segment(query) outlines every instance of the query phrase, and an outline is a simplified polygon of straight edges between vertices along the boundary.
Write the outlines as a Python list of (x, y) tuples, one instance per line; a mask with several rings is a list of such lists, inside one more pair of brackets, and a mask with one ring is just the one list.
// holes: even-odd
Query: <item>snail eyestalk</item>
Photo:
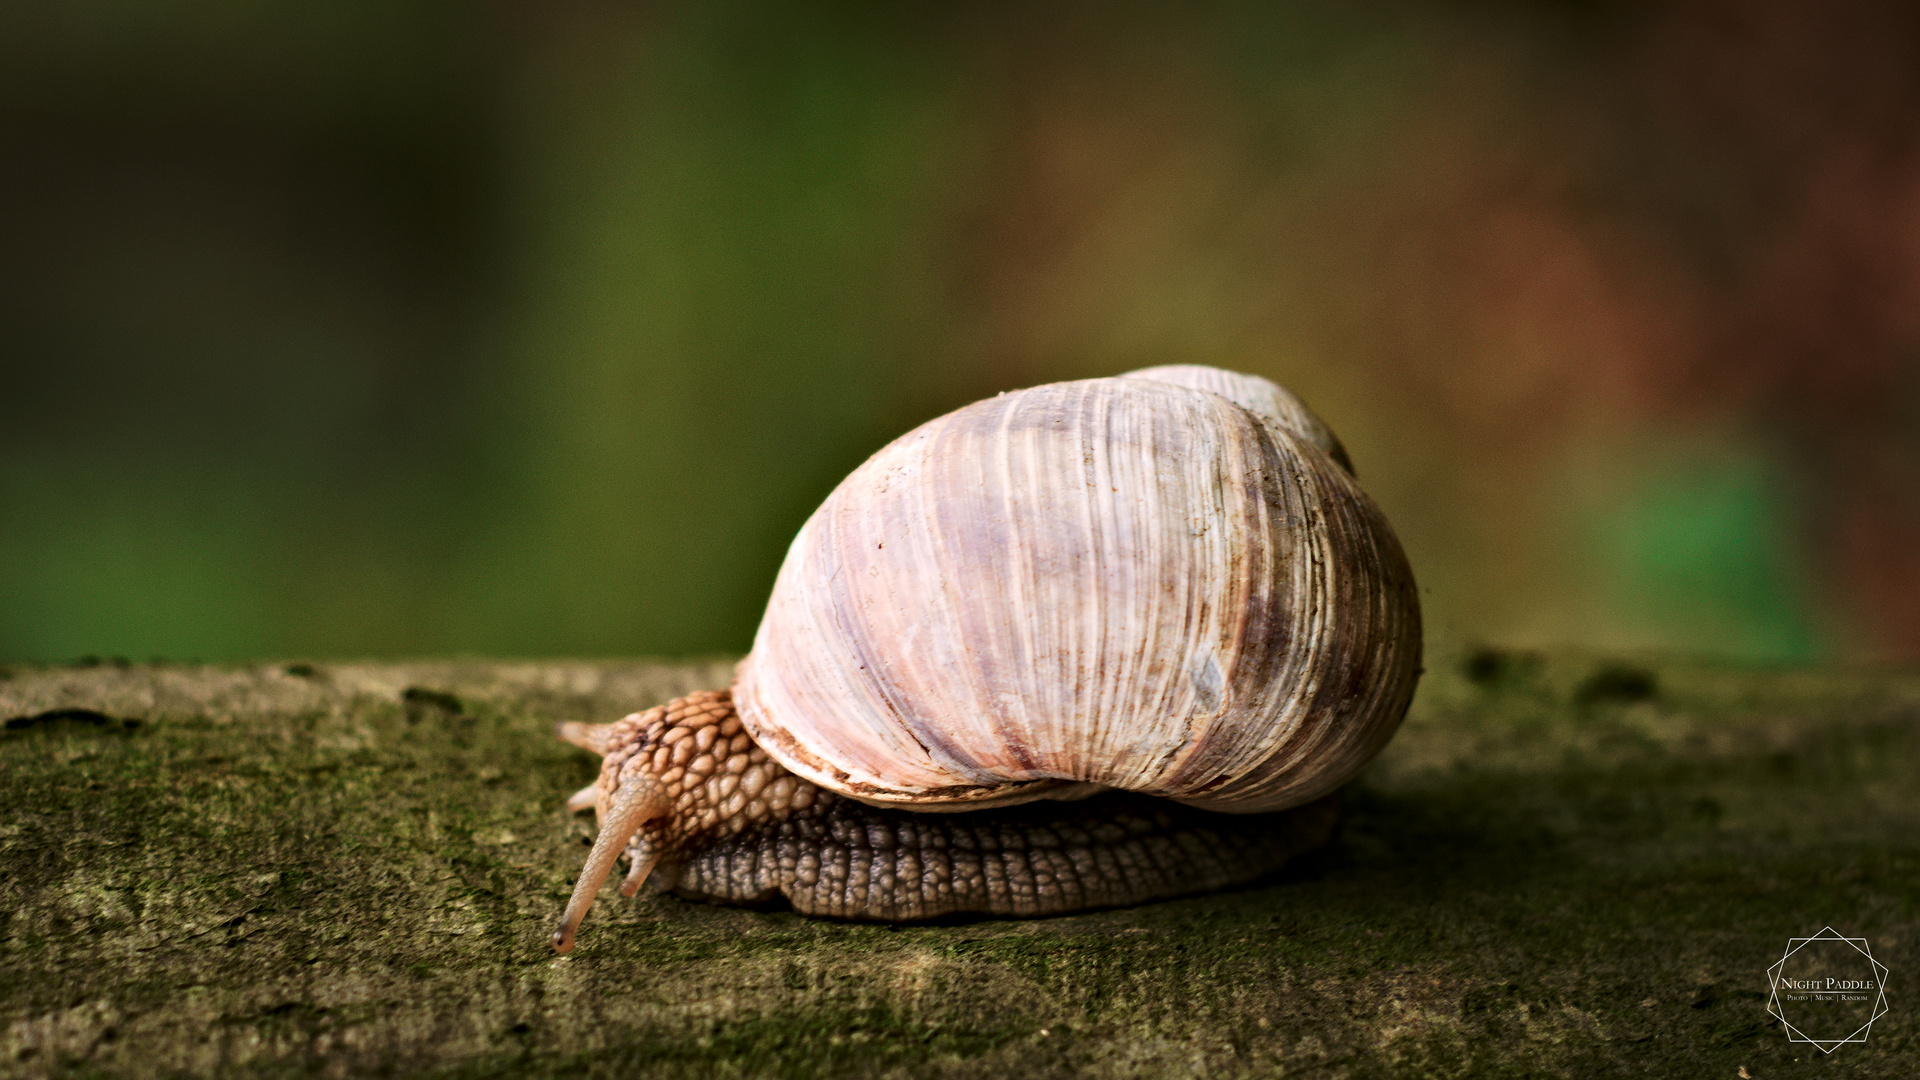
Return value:
[(556, 725), (556, 733), (562, 740), (597, 754), (604, 755), (617, 724), (592, 724), (570, 721)]
[[(554, 951), (564, 954), (572, 949), (576, 932), (619, 856), (642, 826), (663, 812), (652, 779), (644, 775), (635, 775), (623, 780), (607, 808), (597, 837), (558, 928), (550, 938)], [(621, 886), (623, 894), (631, 896), (652, 867), (655, 857), (643, 840), (643, 853), (635, 857), (633, 869)]]

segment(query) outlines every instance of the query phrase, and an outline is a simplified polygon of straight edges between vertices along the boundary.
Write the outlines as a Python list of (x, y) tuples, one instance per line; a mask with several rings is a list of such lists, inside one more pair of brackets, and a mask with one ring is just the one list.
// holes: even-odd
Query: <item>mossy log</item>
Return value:
[[(1485, 652), (1432, 666), (1410, 719), (1387, 753), (1348, 791), (1338, 840), (1254, 888), (1065, 917), (893, 927), (705, 905), (661, 895), (603, 896), (574, 955), (555, 958), (546, 940), (585, 853), (590, 821), (560, 807), (595, 771), (591, 757), (552, 738), (555, 720), (609, 720), (689, 690), (726, 684), (728, 664), (512, 663), (11, 666), (0, 677), (0, 1075), (851, 1076), (1726, 1076), (1776, 1077), (1838, 1066), (1857, 1076), (1909, 1077), (1919, 1072), (1911, 986), (1920, 955), (1920, 675), (1879, 672), (1749, 670), (1664, 660)], [(1866, 938), (1893, 974), (1892, 1007), (1866, 1041), (1825, 1055), (1790, 1040), (1767, 1012), (1768, 971), (1788, 939), (1827, 926)]]

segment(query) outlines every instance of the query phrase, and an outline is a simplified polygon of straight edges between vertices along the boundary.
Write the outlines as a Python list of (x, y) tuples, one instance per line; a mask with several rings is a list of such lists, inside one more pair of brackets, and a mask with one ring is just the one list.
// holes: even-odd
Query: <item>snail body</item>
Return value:
[(1293, 396), (1265, 379), (1182, 365), (1003, 394), (932, 420), (883, 448), (834, 490), (796, 536), (733, 691), (691, 696), (609, 726), (565, 725), (562, 736), (605, 755), (600, 779), (568, 804), (598, 810), (602, 828), (554, 943), (562, 952), (619, 854), (629, 855), (628, 896), (658, 867), (662, 888), (738, 902), (783, 895), (801, 912), (899, 921), (959, 912), (1042, 914), (1149, 899), (1257, 878), (1331, 832), (1334, 793), (1390, 739), (1412, 695), (1420, 658), (1418, 605), (1409, 568), (1384, 518), (1354, 482), (1338, 439)]

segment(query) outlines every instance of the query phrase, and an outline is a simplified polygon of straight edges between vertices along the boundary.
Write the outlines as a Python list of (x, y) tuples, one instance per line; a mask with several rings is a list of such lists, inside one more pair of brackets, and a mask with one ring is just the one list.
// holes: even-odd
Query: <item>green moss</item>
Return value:
[(1555, 655), (1436, 664), (1403, 733), (1351, 793), (1342, 838), (1261, 887), (1058, 919), (886, 928), (659, 898), (602, 900), (572, 957), (553, 958), (544, 941), (585, 852), (588, 825), (558, 804), (594, 774), (590, 758), (550, 737), (555, 719), (608, 718), (726, 677), (724, 666), (438, 664), (434, 665), (16, 668), (0, 688), (0, 719), (81, 707), (142, 724), (40, 723), (0, 731), (0, 1071), (30, 1076), (171, 1074), (533, 1076), (1380, 1076), (1791, 1075), (1820, 1064), (1867, 1076), (1911, 1076), (1914, 1041), (1899, 1003), (1868, 1042), (1814, 1063), (1765, 1013), (1766, 971), (1790, 936), (1833, 925), (1868, 938), (1896, 978), (1919, 969), (1920, 677)]

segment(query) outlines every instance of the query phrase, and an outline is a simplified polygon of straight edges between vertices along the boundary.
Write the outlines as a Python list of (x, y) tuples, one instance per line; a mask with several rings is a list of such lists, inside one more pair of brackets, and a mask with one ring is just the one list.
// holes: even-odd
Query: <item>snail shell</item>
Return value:
[(842, 482), (799, 532), (784, 563), (752, 651), (736, 672), (735, 703), (753, 739), (783, 766), (825, 788), (874, 804), (957, 810), (1116, 787), (1233, 813), (1277, 810), (1316, 799), (1349, 779), (1392, 735), (1413, 693), (1421, 643), (1412, 573), (1385, 519), (1338, 462), (1346, 456), (1331, 432), (1291, 395), (1268, 381), (1209, 368), (1173, 367), (1005, 393), (928, 422), (884, 448)]

